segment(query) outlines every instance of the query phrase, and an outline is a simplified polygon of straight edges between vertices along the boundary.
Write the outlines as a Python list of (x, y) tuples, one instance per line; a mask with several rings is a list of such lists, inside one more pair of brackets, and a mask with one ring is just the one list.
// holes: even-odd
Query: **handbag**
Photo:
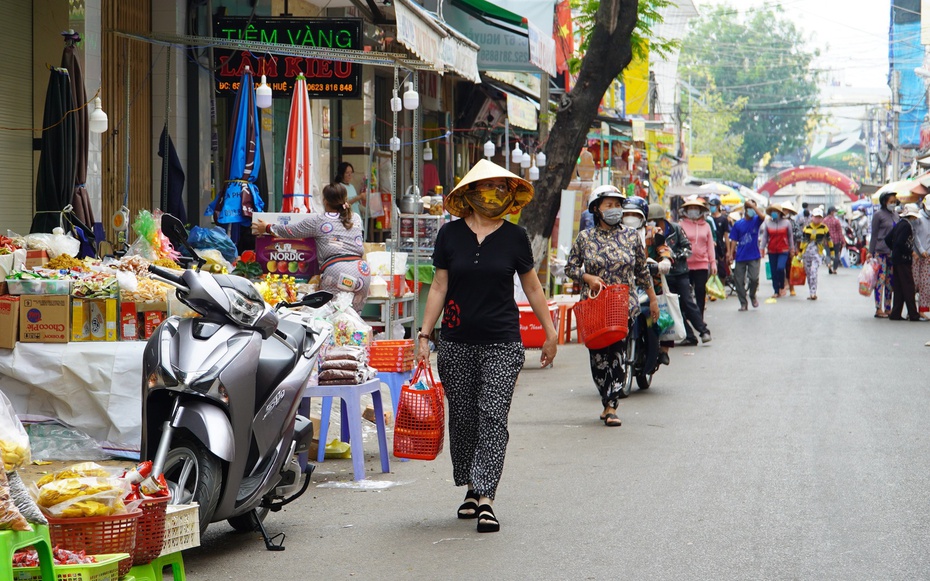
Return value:
[(441, 383), (436, 381), (428, 364), (420, 361), (411, 380), (403, 385), (399, 398), (394, 430), (394, 455), (401, 458), (434, 460), (443, 449), (445, 420), (444, 395)]
[(666, 279), (663, 274), (661, 277), (663, 293), (656, 298), (660, 309), (660, 318), (663, 311), (669, 315), (675, 323), (661, 332), (659, 337), (660, 341), (677, 341), (686, 338), (686, 330), (683, 317), (680, 308), (678, 295), (670, 292)]
[(727, 296), (723, 282), (718, 275), (713, 275), (708, 280), (705, 286), (706, 293), (713, 298), (721, 300), (725, 300)]
[(806, 281), (806, 272), (804, 268), (802, 257), (796, 255), (792, 258), (789, 274), (789, 283), (793, 286), (803, 286)]

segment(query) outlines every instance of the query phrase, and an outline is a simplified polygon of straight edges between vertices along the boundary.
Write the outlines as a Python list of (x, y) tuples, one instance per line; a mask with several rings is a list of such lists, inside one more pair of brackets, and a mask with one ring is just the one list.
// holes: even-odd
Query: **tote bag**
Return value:
[(683, 317), (680, 308), (678, 295), (670, 292), (665, 276), (662, 274), (661, 281), (662, 279), (663, 294), (657, 297), (660, 312), (664, 311), (668, 313), (674, 322), (674, 324), (661, 332), (659, 337), (660, 341), (677, 341), (686, 338), (686, 330)]

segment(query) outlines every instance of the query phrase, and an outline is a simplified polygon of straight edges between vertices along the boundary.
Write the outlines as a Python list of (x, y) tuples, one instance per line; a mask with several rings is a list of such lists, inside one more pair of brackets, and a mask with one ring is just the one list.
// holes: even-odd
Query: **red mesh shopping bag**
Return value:
[(576, 317), (581, 340), (588, 349), (602, 349), (626, 338), (628, 332), (629, 308), (629, 286), (622, 284), (608, 286), (600, 289), (599, 293), (586, 300), (581, 300), (574, 305), (573, 312)]
[(433, 460), (443, 449), (445, 419), (444, 395), (441, 383), (434, 380), (430, 367), (426, 363), (420, 362), (411, 380), (402, 386), (394, 429), (394, 455), (401, 458)]

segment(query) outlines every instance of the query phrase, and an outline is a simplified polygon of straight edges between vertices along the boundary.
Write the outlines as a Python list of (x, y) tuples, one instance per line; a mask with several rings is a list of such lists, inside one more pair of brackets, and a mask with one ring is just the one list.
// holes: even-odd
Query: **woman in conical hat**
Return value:
[(519, 312), (514, 299), (514, 274), (518, 275), (528, 300), (545, 333), (540, 362), (543, 367), (550, 365), (556, 354), (556, 331), (536, 272), (529, 239), (524, 229), (503, 219), (507, 214), (517, 212), (533, 198), (532, 184), (488, 160), (480, 160), (445, 198), (446, 211), (461, 218), (444, 225), (437, 235), (433, 257), (436, 270), (426, 303), (422, 328), (418, 335), (418, 360), (428, 362), (430, 334), (442, 315), (437, 357), (438, 368), (448, 402), (450, 450), (455, 486), (469, 486), (464, 502), (456, 512), (459, 519), (477, 519), (477, 532), (496, 532), (500, 526), (492, 505), (503, 467), (508, 438), (507, 421), (516, 379), (524, 364), (524, 346), (520, 335)]

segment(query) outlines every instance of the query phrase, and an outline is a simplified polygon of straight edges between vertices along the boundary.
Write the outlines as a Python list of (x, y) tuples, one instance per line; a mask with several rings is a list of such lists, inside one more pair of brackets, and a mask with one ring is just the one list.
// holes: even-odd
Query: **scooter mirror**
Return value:
[(300, 304), (307, 307), (314, 308), (318, 308), (328, 303), (333, 297), (332, 293), (325, 291), (319, 291), (314, 293), (306, 295), (301, 299)]
[(188, 242), (189, 235), (183, 223), (176, 217), (170, 214), (163, 214), (161, 221), (161, 228), (163, 233), (171, 243), (175, 249), (184, 248), (191, 257), (197, 262), (198, 266), (202, 266), (205, 262), (195, 251)]

